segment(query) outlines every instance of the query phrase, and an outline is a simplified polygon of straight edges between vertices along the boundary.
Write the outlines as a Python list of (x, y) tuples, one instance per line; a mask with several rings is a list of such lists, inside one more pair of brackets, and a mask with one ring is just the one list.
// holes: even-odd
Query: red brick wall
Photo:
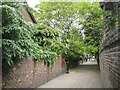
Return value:
[[(34, 63), (35, 62), (31, 59), (33, 58), (29, 58), (23, 61), (18, 64), (14, 65), (13, 67), (9, 68), (10, 69), (6, 71), (3, 69), (4, 70), (3, 73), (2, 79), (4, 80), (2, 80), (3, 84), (2, 87), (5, 88), (34, 88), (39, 86), (54, 78), (59, 75), (63, 73), (65, 73), (66, 69), (66, 67), (65, 63), (61, 63), (64, 62), (64, 61), (65, 60), (60, 57), (56, 58), (56, 59), (52, 68), (49, 67), (48, 69), (47, 65), (45, 65), (43, 60), (39, 61), (40, 62)], [(61, 65), (64, 64), (64, 66)]]

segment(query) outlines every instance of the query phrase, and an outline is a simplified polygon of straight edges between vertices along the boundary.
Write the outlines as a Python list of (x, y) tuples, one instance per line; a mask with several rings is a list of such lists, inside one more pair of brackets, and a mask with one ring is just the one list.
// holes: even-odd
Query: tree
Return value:
[(102, 9), (101, 9), (99, 4), (95, 2), (95, 3), (92, 4), (89, 10), (89, 14), (84, 16), (86, 16), (86, 17), (83, 23), (85, 32), (85, 37), (86, 35), (85, 39), (85, 43), (88, 47), (86, 50), (87, 52), (93, 54), (91, 55), (96, 55), (94, 54), (98, 53), (99, 46), (101, 37), (102, 36), (103, 24), (103, 18), (102, 13), (103, 15)]
[[(37, 11), (35, 15), (37, 19), (37, 20), (39, 23), (40, 24), (46, 25), (59, 31), (60, 31), (60, 39), (66, 46), (67, 44), (68, 51), (71, 51), (76, 55), (80, 53), (84, 54), (85, 51), (90, 53), (96, 52), (97, 51), (96, 48), (98, 49), (99, 45), (100, 34), (102, 29), (102, 23), (101, 18), (102, 12), (99, 6), (98, 1), (97, 3), (93, 2), (94, 3), (88, 2), (52, 2), (41, 2), (40, 4), (35, 7), (39, 8), (38, 13)], [(90, 52), (90, 48), (91, 46), (93, 51)], [(85, 34), (85, 39), (84, 41), (83, 36)], [(85, 31), (85, 33), (84, 33), (81, 31)]]

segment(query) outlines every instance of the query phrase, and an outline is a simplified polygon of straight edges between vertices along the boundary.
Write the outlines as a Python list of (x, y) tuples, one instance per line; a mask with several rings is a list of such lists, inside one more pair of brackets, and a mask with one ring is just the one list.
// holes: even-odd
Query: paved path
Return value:
[(97, 63), (96, 62), (92, 62), (88, 61), (89, 62), (84, 62), (83, 65), (80, 65), (72, 69), (71, 69), (69, 74), (65, 74), (61, 75), (50, 81), (49, 81), (38, 88), (103, 88), (103, 87), (100, 76), (99, 70), (97, 66)]

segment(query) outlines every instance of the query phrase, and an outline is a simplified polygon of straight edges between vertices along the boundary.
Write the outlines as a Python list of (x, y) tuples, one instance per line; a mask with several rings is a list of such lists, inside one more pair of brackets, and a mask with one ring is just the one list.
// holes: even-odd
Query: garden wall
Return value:
[[(120, 17), (120, 12), (118, 8), (120, 7), (120, 3), (116, 2), (117, 3), (112, 2), (108, 2), (103, 4), (103, 10), (108, 10), (112, 12), (112, 17), (117, 16), (115, 22), (112, 22), (114, 26), (111, 28), (110, 28), (111, 26), (107, 24), (110, 22), (105, 22), (105, 30), (103, 36), (102, 43), (101, 41), (100, 57), (99, 56), (100, 62), (100, 66), (101, 76), (103, 80), (104, 84), (104, 87), (107, 88), (120, 88), (120, 19), (119, 15)], [(104, 16), (105, 21), (106, 20), (106, 16)]]
[(47, 65), (44, 64), (44, 60), (38, 61), (40, 62), (34, 63), (35, 62), (31, 59), (33, 58), (29, 58), (17, 64), (5, 71), (3, 68), (2, 83), (3, 81), (2, 86), (4, 88), (34, 88), (39, 86), (54, 78), (59, 75), (66, 72), (66, 65), (64, 59), (60, 58), (62, 57), (60, 55), (55, 61), (53, 67), (49, 67), (48, 69)]

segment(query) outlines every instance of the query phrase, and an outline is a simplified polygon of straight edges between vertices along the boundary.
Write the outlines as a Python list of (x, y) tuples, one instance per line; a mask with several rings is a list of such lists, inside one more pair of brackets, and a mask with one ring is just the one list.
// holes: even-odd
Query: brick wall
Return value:
[(7, 70), (3, 68), (2, 83), (2, 87), (5, 88), (34, 88), (39, 86), (54, 78), (59, 75), (63, 73), (65, 73), (66, 69), (66, 65), (64, 61), (65, 60), (61, 58), (61, 56), (57, 58), (56, 59), (52, 68), (49, 67), (48, 69), (47, 65), (45, 65), (43, 60), (39, 61), (40, 62), (34, 63), (35, 62), (31, 59), (33, 58), (29, 58), (15, 65)]
[(108, 23), (107, 21), (106, 23), (107, 16), (104, 15), (105, 23), (104, 21), (105, 29), (105, 30), (103, 34), (103, 38), (101, 42), (100, 53), (100, 58), (99, 56), (100, 62), (100, 68), (101, 74), (103, 81), (105, 89), (106, 88), (120, 88), (120, 12), (118, 8), (120, 7), (120, 3), (116, 2), (117, 3), (111, 2), (106, 2), (108, 3), (103, 3), (103, 10), (107, 11), (108, 10), (112, 12), (112, 17), (115, 16), (116, 16), (116, 21), (114, 22), (112, 22), (114, 26), (111, 27)]

